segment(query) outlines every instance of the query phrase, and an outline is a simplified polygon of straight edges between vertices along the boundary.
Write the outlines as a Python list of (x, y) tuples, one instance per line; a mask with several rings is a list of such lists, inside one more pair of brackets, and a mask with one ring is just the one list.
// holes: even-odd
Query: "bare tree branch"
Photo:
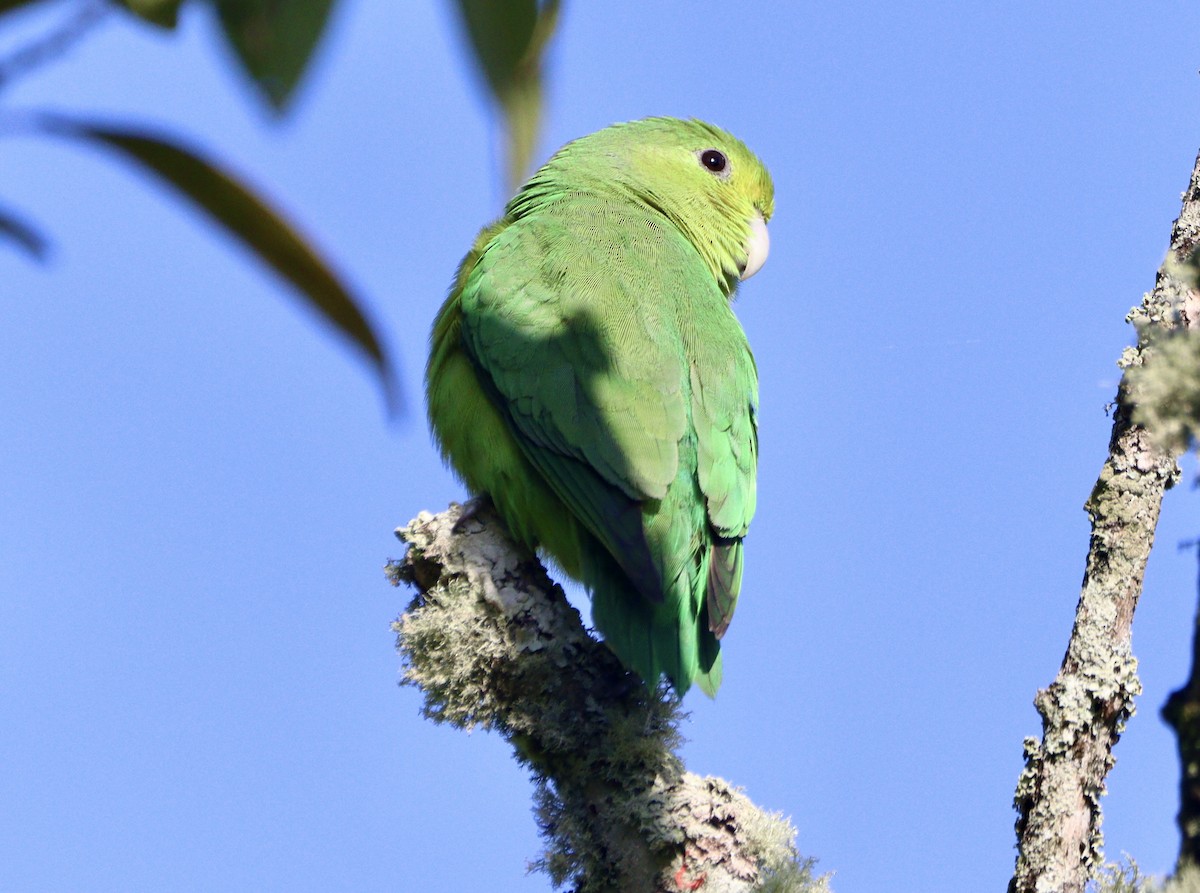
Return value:
[(1039, 692), (1034, 702), (1043, 719), (1043, 739), (1025, 739), (1026, 764), (1016, 789), (1018, 855), (1009, 893), (1080, 893), (1102, 865), (1101, 799), (1106, 775), (1114, 763), (1112, 751), (1141, 691), (1131, 647), (1131, 626), (1164, 493), (1179, 477), (1174, 455), (1159, 446), (1132, 417), (1137, 395), (1131, 372), (1153, 357), (1156, 340), (1198, 322), (1196, 293), (1182, 267), (1200, 240), (1200, 160), (1199, 156), (1173, 230), (1167, 259), (1158, 272), (1155, 287), (1129, 315), (1139, 334), (1138, 346), (1127, 349), (1121, 363), (1126, 371), (1117, 395), (1108, 458), (1085, 507), (1092, 522), (1092, 535), (1074, 627), (1060, 671), (1050, 687)]
[(651, 691), (622, 667), (612, 652), (589, 635), (575, 611), (535, 558), (512, 544), (496, 517), (485, 509), (462, 521), (458, 505), (439, 515), (422, 514), (396, 534), (410, 546), (404, 560), (388, 565), (391, 580), (413, 584), (419, 594), (394, 626), (405, 663), (404, 682), (424, 691), (426, 717), (462, 728), (481, 727), (497, 731), (512, 743), (517, 758), (531, 770), (535, 784), (535, 812), (548, 846), (536, 866), (580, 893), (608, 891), (809, 891), (827, 891), (826, 879), (811, 877), (812, 862), (796, 855), (793, 826), (779, 815), (763, 812), (724, 780), (687, 773), (677, 757), (679, 702), (665, 690)]

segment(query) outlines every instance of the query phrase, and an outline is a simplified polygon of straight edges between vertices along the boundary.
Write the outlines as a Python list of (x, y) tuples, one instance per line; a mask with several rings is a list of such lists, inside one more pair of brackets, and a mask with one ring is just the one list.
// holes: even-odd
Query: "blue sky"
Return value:
[[(390, 623), (409, 596), (386, 585), (381, 565), (401, 553), (391, 529), (463, 495), (431, 448), (418, 405), (426, 335), (458, 259), (502, 203), (492, 127), (445, 4), (344, 0), (291, 117), (273, 125), (231, 70), (204, 10), (188, 12), (174, 36), (114, 20), (68, 58), (10, 89), (6, 108), (52, 107), (124, 122), (156, 122), (196, 141), (275, 195), (365, 295), (398, 358), (412, 411), (391, 426), (364, 367), (236, 246), (118, 161), (72, 146), (5, 134), (0, 199), (34, 217), (54, 238), (53, 262), (42, 269), (2, 245), (0, 252), (0, 765), (0, 888), (15, 890), (547, 890), (547, 879), (524, 871), (539, 849), (526, 779), (499, 738), (435, 727), (420, 719), (418, 694), (400, 688)], [(760, 506), (748, 543), (744, 596), (726, 644), (726, 681), (716, 702), (689, 695), (688, 767), (732, 779), (761, 805), (787, 813), (839, 892), (1002, 889), (1012, 869), (1012, 798), (1024, 736), (1040, 732), (1031, 698), (1054, 677), (1070, 630), (1088, 536), (1083, 504), (1105, 455), (1126, 312), (1152, 284), (1199, 142), (1195, 4), (764, 4), (746, 9), (695, 3), (569, 3), (552, 57), (545, 155), (563, 142), (616, 121), (657, 113), (708, 118), (741, 136), (772, 168), (778, 193), (770, 262), (742, 291), (737, 308), (757, 356), (762, 390)], [(1146, 693), (1120, 746), (1105, 805), (1108, 856), (1131, 852), (1147, 871), (1167, 871), (1174, 860), (1177, 761), (1157, 709), (1186, 676), (1195, 593), (1194, 560), (1175, 546), (1195, 535), (1195, 493), (1185, 484), (1169, 494), (1133, 635)]]

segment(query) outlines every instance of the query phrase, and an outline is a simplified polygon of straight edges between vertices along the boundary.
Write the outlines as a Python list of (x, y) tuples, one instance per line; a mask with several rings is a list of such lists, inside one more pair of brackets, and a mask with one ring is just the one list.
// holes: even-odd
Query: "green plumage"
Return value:
[(501, 220), (483, 230), (465, 259), (434, 327), (427, 376), (428, 415), (442, 452), (474, 494), (488, 494), (517, 540), (545, 551), (593, 594), (593, 622), (622, 661), (653, 685), (663, 673), (681, 694), (695, 681), (711, 695), (721, 682), (720, 641), (736, 605), (742, 577), (742, 543), (755, 507), (757, 377), (751, 352), (729, 303), (743, 270), (754, 271), (765, 256), (765, 225), (773, 210), (773, 186), (763, 165), (734, 137), (703, 122), (658, 118), (617, 125), (566, 145), (511, 199)]

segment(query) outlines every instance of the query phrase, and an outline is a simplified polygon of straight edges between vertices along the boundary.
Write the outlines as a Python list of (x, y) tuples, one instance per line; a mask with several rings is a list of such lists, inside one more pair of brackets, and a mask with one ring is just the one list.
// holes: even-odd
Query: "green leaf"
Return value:
[(177, 23), (178, 12), (183, 0), (115, 0), (122, 6), (138, 17), (157, 26), (168, 29), (174, 29)]
[(456, 0), (469, 44), (486, 82), (504, 117), (507, 141), (507, 185), (514, 190), (524, 178), (532, 159), (541, 125), (542, 105), (542, 68), (545, 50), (557, 24), (560, 7), (559, 0), (506, 0)]
[(536, 0), (500, 0), (458, 0), (458, 7), (477, 62), (491, 90), (498, 98), (509, 89), (519, 66), (530, 45), (538, 19), (538, 6)]
[(277, 113), (284, 110), (302, 75), (325, 28), (334, 0), (211, 0), (215, 5), (224, 34), (245, 70)]
[(25, 218), (7, 209), (0, 207), (0, 237), (6, 238), (28, 253), (35, 260), (44, 262), (48, 249), (48, 241)]
[(399, 396), (391, 365), (383, 346), (352, 294), (312, 246), (276, 211), (248, 187), (192, 149), (167, 138), (132, 130), (45, 115), (34, 118), (34, 124), (42, 132), (109, 147), (180, 192), (295, 287), (310, 307), (363, 351), (376, 371), (390, 409), (399, 410)]

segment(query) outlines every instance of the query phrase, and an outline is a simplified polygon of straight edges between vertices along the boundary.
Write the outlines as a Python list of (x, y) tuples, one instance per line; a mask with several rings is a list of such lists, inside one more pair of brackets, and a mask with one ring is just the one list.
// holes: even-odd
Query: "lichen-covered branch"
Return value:
[(574, 891), (645, 891), (651, 893), (827, 890), (825, 879), (811, 877), (811, 860), (800, 859), (794, 847), (795, 830), (783, 817), (763, 812), (724, 780), (687, 773), (673, 751), (678, 743), (679, 703), (665, 691), (650, 691), (585, 630), (579, 616), (535, 558), (512, 545), (499, 521), (486, 508), (461, 523), (461, 508), (455, 505), (437, 516), (423, 513), (396, 534), (409, 545), (405, 558), (388, 566), (389, 577), (415, 586), (418, 595), (394, 625), (404, 662), (404, 682), (423, 690), (425, 716), (463, 728), (480, 727), (497, 731), (511, 742), (519, 760), (531, 769), (535, 784), (535, 810), (547, 847), (538, 864), (558, 886), (569, 884)]
[(1175, 456), (1134, 419), (1134, 411), (1139, 398), (1138, 369), (1152, 362), (1157, 342), (1196, 323), (1196, 297), (1192, 281), (1180, 272), (1200, 240), (1200, 157), (1172, 232), (1169, 255), (1158, 273), (1155, 287), (1128, 317), (1138, 328), (1138, 345), (1127, 350), (1121, 361), (1125, 371), (1116, 401), (1109, 455), (1086, 506), (1093, 529), (1072, 636), (1056, 680), (1034, 699), (1043, 722), (1043, 739), (1025, 739), (1026, 764), (1016, 788), (1018, 855), (1009, 893), (1080, 893), (1102, 865), (1101, 801), (1107, 773), (1114, 763), (1112, 751), (1134, 707), (1134, 697), (1141, 691), (1131, 647), (1132, 623), (1164, 493), (1178, 478)]

